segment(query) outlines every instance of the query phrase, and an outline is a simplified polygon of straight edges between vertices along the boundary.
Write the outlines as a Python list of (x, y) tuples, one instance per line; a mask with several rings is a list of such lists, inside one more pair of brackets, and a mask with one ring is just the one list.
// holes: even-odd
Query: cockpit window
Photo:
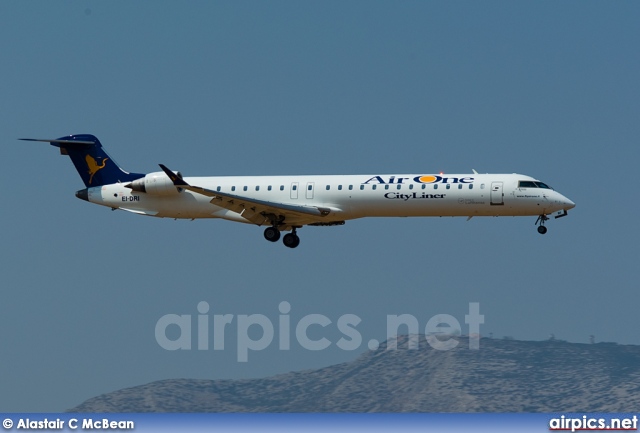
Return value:
[(542, 182), (535, 182), (538, 187), (540, 188), (549, 189), (554, 189), (550, 187), (546, 184)]
[(552, 188), (548, 186), (548, 185), (542, 182), (536, 181), (519, 181), (518, 186), (520, 188), (535, 188), (552, 189)]

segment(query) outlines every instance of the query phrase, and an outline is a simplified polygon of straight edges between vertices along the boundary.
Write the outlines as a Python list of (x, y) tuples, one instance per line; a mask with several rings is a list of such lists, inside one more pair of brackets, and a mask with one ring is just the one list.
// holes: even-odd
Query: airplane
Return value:
[(271, 242), (279, 241), (282, 232), (287, 232), (282, 239), (285, 246), (295, 249), (301, 241), (296, 231), (304, 226), (342, 226), (346, 221), (367, 217), (465, 217), (469, 220), (477, 216), (538, 216), (535, 224), (540, 235), (548, 232), (545, 224), (555, 212), (555, 218), (564, 217), (576, 204), (536, 178), (519, 174), (480, 174), (475, 170), (470, 174), (438, 174), (249, 176), (187, 177), (160, 164), (161, 171), (149, 173), (129, 173), (120, 168), (106, 152), (97, 138), (89, 134), (77, 134), (54, 139), (19, 139), (26, 141), (47, 142), (60, 149), (60, 154), (69, 156), (85, 184), (85, 188), (76, 192), (76, 197), (89, 202), (139, 215), (179, 219), (218, 218), (265, 227), (264, 238)]

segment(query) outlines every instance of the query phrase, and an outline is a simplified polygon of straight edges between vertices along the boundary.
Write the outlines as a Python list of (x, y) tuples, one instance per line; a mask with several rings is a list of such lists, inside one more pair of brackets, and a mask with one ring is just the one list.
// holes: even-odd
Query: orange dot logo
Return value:
[(426, 176), (422, 176), (418, 178), (419, 182), (424, 183), (432, 183), (436, 181), (438, 179), (434, 176), (428, 175)]

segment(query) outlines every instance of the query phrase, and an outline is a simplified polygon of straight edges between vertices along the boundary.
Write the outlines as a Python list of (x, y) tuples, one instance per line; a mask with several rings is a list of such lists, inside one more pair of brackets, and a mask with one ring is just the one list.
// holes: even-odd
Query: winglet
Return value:
[(474, 174), (478, 174), (478, 172), (474, 169), (472, 169), (472, 170)]
[(177, 175), (165, 166), (163, 164), (159, 164), (160, 168), (164, 171), (176, 187), (187, 186), (191, 186), (183, 180)]

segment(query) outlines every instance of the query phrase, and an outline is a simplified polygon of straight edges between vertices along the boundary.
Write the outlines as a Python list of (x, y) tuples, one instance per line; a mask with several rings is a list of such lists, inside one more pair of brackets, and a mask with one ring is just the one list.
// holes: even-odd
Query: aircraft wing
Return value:
[(300, 225), (321, 222), (333, 212), (341, 210), (332, 208), (316, 206), (305, 206), (261, 200), (228, 193), (215, 191), (205, 188), (188, 184), (164, 165), (158, 164), (161, 168), (173, 182), (176, 187), (191, 191), (212, 198), (211, 203), (222, 208), (238, 213), (244, 218), (258, 225), (270, 223), (269, 215), (273, 215), (277, 219), (283, 217), (286, 225)]

